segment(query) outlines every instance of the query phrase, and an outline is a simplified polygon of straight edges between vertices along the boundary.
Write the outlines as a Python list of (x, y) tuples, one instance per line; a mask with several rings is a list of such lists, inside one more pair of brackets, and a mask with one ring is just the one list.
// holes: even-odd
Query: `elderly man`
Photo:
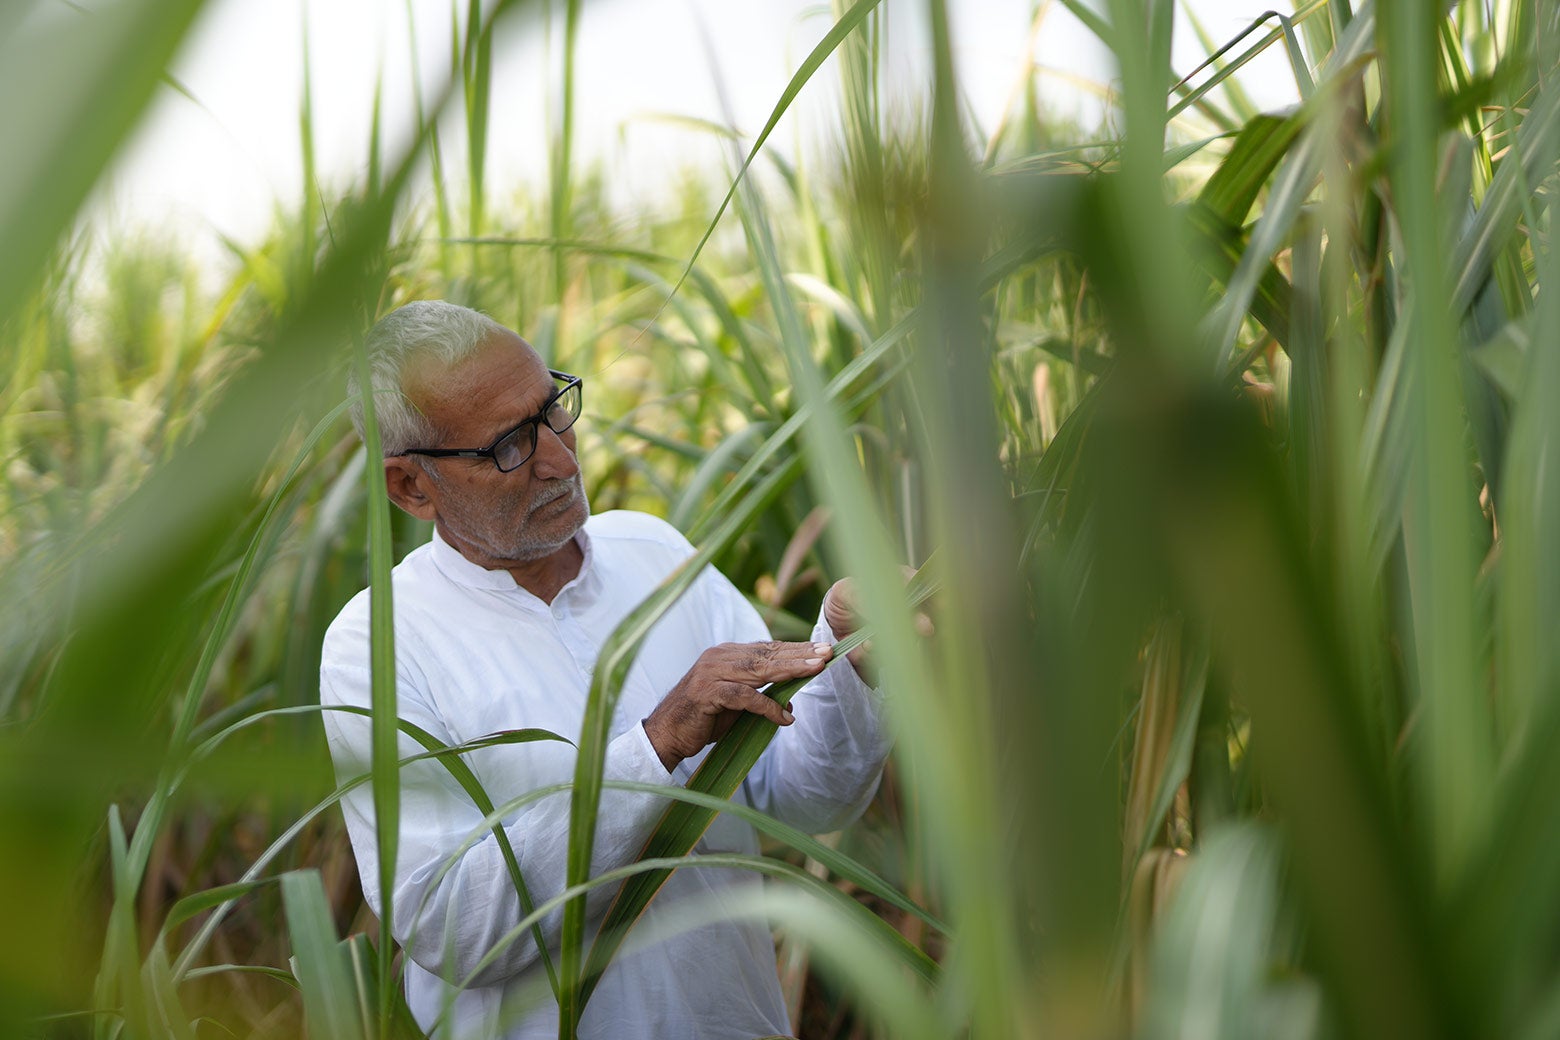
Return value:
[[(581, 410), (581, 379), (550, 370), (523, 339), (477, 312), (441, 301), (408, 304), (381, 320), (369, 335), (373, 388), (382, 432), (386, 489), (395, 505), (435, 525), (432, 541), (409, 554), (393, 573), (398, 714), (452, 745), (500, 730), (537, 726), (572, 738), (579, 730), (598, 652), (619, 621), (694, 550), (671, 526), (647, 515), (619, 511), (590, 517), (572, 427)], [(607, 779), (683, 785), (711, 743), (744, 711), (763, 715), (783, 727), (735, 797), (812, 833), (835, 829), (856, 818), (875, 790), (888, 747), (877, 696), (845, 661), (830, 662), (830, 642), (856, 626), (843, 589), (831, 588), (811, 643), (772, 642), (758, 614), (726, 578), (710, 567), (652, 631), (624, 685), (606, 756)], [(423, 1026), (454, 1037), (556, 1037), (557, 1016), (530, 932), (504, 947), (479, 971), (478, 964), (524, 915), (497, 842), (466, 795), (436, 762), (404, 768), (392, 931), (407, 953), (406, 984), (410, 1007)], [(603, 977), (580, 1025), (583, 1038), (750, 1038), (790, 1032), (767, 928), (735, 916), (624, 952)], [(555, 793), (526, 803), (503, 820), (530, 893), (539, 904), (564, 888), (569, 797)], [(573, 778), (574, 748), (558, 741), (485, 748), (466, 757), (496, 805)], [(346, 605), (324, 638), (321, 703), (364, 706), (371, 702), (367, 592)], [(602, 795), (593, 868), (598, 873), (633, 861), (667, 803), (662, 798), (607, 789)], [(674, 873), (639, 928), (677, 917), (677, 905), (739, 909), (761, 884), (757, 876), (729, 869), (687, 868)], [(361, 786), (342, 803), (366, 895), (380, 909), (372, 796)], [(369, 725), (359, 716), (327, 712), (327, 736), (341, 776), (364, 772), (369, 758)], [(746, 822), (719, 816), (696, 851), (758, 851), (756, 836)], [(816, 676), (794, 702), (794, 716), (757, 691), (768, 682)], [(587, 905), (597, 922), (611, 893), (600, 889)], [(555, 942), (562, 911), (545, 918), (543, 932)], [(403, 757), (421, 749), (404, 739)]]

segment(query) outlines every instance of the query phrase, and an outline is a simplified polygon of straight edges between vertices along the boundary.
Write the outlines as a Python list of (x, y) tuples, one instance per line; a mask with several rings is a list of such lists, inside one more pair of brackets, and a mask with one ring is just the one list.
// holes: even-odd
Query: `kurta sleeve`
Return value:
[[(838, 830), (857, 819), (874, 796), (893, 741), (884, 718), (884, 694), (866, 684), (846, 659), (835, 660), (793, 699), (795, 722), (780, 728), (743, 785), (748, 802), (755, 808), (812, 834)], [(772, 638), (757, 611), (726, 577), (711, 569), (705, 577), (717, 612), (727, 628), (723, 640), (741, 642), (765, 640)], [(812, 638), (822, 643), (836, 641), (820, 612)]]
[[(413, 961), (452, 984), (491, 985), (525, 972), (540, 960), (530, 928), (505, 945), (479, 972), (477, 966), (525, 915), (499, 843), (491, 830), (482, 827), (483, 815), (441, 763), (429, 759), (402, 767), (399, 851), (396, 857), (392, 933)], [(535, 906), (562, 892), (565, 883), (570, 802), (567, 790), (521, 805), (502, 822)], [(647, 795), (605, 789), (602, 794), (591, 873), (596, 874), (633, 861), (664, 808), (664, 801)], [(335, 625), (324, 646), (321, 674), (321, 704), (367, 707), (370, 702), (370, 670), (359, 662), (367, 658), (367, 632)], [(365, 895), (375, 914), (382, 912), (372, 788), (366, 784), (345, 795), (342, 804)], [(605, 778), (664, 784), (672, 781), (641, 726), (633, 726), (611, 741), (606, 751)], [(342, 783), (368, 771), (371, 738), (368, 718), (327, 710), (324, 727), (338, 777)], [(414, 669), (398, 667), (398, 715), (447, 743), (455, 742), (422, 688)], [(563, 918), (561, 908), (543, 918), (543, 934), (555, 949)], [(586, 903), (592, 916), (603, 912), (614, 888), (604, 885)], [(403, 733), (398, 748), (403, 760), (425, 749)], [(489, 749), (494, 752), (522, 753), (542, 746), (528, 744)], [(546, 746), (572, 758), (573, 748), (559, 743)]]

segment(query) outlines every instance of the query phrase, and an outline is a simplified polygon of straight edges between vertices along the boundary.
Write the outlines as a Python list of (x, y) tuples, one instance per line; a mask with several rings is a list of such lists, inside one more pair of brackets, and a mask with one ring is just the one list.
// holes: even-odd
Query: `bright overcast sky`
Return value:
[[(374, 84), (382, 75), (389, 141), (404, 140), (411, 124), (412, 87), (407, 4), (398, 0), (211, 0), (172, 69), (196, 100), (163, 87), (104, 196), (116, 222), (215, 230), (248, 241), (264, 230), (276, 201), (294, 209), (300, 181), (298, 118), (303, 70), (303, 25), (308, 22), (319, 170), (325, 184), (349, 184), (365, 170)], [(577, 156), (603, 159), (620, 198), (652, 197), (657, 180), (681, 164), (724, 170), (722, 154), (708, 137), (654, 117), (671, 115), (725, 122), (714, 84), (717, 73), (725, 86), (739, 132), (757, 133), (797, 65), (830, 26), (826, 5), (813, 0), (597, 0), (586, 5), (578, 47)], [(518, 180), (543, 183), (550, 72), (539, 19), (512, 22), (496, 42), (489, 175), (495, 193)], [(950, 5), (961, 84), (973, 113), (989, 130), (1028, 67), (1033, 0), (954, 0)], [(1056, 112), (1092, 121), (1098, 112), (1077, 80), (1104, 85), (1116, 74), (1103, 49), (1059, 4), (1052, 4), (1033, 43), (1042, 97)], [(889, 62), (895, 87), (906, 95), (925, 94), (923, 3), (887, 0)], [(425, 100), (449, 68), (451, 0), (411, 0)], [(828, 66), (810, 84), (774, 140), (788, 154), (828, 138), (833, 69)], [(1271, 0), (1191, 0), (1210, 37), (1227, 41), (1272, 5)], [(1247, 88), (1264, 107), (1292, 102), (1296, 88), (1276, 47), (1241, 77)], [(1184, 17), (1177, 29), (1176, 66), (1184, 75), (1202, 56)], [(701, 42), (701, 22), (714, 50), (714, 69)]]

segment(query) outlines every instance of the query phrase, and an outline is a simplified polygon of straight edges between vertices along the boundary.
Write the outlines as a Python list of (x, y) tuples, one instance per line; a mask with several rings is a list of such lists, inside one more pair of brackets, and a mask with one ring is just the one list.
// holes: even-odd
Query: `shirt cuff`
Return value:
[(618, 739), (626, 744), (624, 760), (620, 763), (625, 774), (614, 778), (664, 784), (674, 779), (674, 773), (666, 769), (649, 737), (642, 721)]

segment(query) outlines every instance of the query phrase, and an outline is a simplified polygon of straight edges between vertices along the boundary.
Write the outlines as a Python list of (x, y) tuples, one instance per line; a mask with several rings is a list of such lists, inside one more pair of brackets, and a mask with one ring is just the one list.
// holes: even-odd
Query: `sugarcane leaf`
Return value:
[(693, 474), (677, 497), (668, 516), (668, 521), (681, 530), (687, 530), (693, 521), (701, 500), (722, 476), (727, 474), (733, 469), (741, 452), (750, 448), (756, 440), (760, 445), (763, 439), (771, 430), (770, 424), (754, 423), (740, 428), (725, 436), (717, 446), (704, 454)]
[(1552, 156), (1560, 139), (1560, 84), (1552, 79), (1539, 92), (1517, 132), (1514, 153), (1503, 159), (1470, 227), (1456, 243), (1450, 265), (1453, 280), (1452, 303), (1453, 312), (1460, 315), (1472, 305), (1496, 260), (1514, 233), (1527, 201), (1551, 170)]
[(184, 922), (205, 911), (240, 898), (257, 889), (275, 882), (277, 878), (267, 877), (244, 882), (221, 885), (181, 898), (170, 908), (164, 921), (162, 932), (165, 936)]
[(46, 262), (108, 162), (130, 134), (178, 46), (204, 4), (200, 0), (129, 0), (90, 11), (46, 10), (48, 3), (18, 3), (19, 24), (0, 35), (0, 96), (18, 100), (0, 112), (0, 141), (8, 158), (0, 170), (0, 240), (8, 244), (0, 259), (0, 325), (5, 325), (14, 309), (36, 285)]
[(881, 938), (894, 953), (901, 964), (926, 981), (934, 981), (941, 975), (937, 964), (921, 950), (908, 942), (889, 924), (837, 889), (802, 869), (780, 860), (733, 853), (707, 853), (699, 855), (645, 859), (597, 875), (567, 888), (542, 904), (499, 937), (459, 985), (464, 989), (510, 945), (545, 916), (558, 908), (580, 902), (594, 889), (616, 884), (648, 872), (668, 872), (685, 866), (742, 869), (788, 880), (826, 897), (838, 911), (851, 916), (862, 930)]
[[(1283, 35), (1286, 51), (1301, 99), (1307, 102), (1313, 95), (1316, 88), (1307, 62), (1294, 29), (1295, 19), (1280, 13), (1278, 17)], [(1315, 5), (1314, 9), (1321, 5)]]
[[(1168, 626), (1158, 635), (1149, 656), (1150, 667), (1144, 677), (1143, 712), (1151, 706), (1164, 709), (1163, 699), (1170, 699), (1168, 718), (1160, 720), (1160, 727), (1149, 727), (1146, 716), (1139, 716), (1146, 723), (1138, 728), (1140, 736), (1152, 744), (1146, 748), (1134, 747), (1134, 764), (1130, 774), (1132, 785), (1142, 783), (1150, 793), (1137, 822), (1137, 832), (1128, 831), (1126, 847), (1131, 856), (1124, 874), (1130, 878), (1154, 841), (1181, 785), (1189, 774), (1207, 680), (1207, 657), (1199, 648), (1187, 653), (1185, 663), (1180, 664), (1182, 634), (1179, 626)], [(1167, 648), (1173, 652), (1166, 663)], [(1129, 814), (1129, 829), (1134, 821)]]
[(740, 165), (730, 188), (688, 259), (686, 266), (673, 288), (673, 294), (679, 291), (744, 181), (747, 172), (780, 120), (802, 89), (827, 59), (879, 4), (882, 0), (859, 0), (842, 15), (802, 62), (782, 92), (767, 121)]
[[(892, 885), (855, 859), (787, 824), (729, 797), (691, 787), (681, 788), (622, 781), (606, 781), (607, 788), (650, 794), (742, 819), (764, 834), (787, 845), (822, 864), (837, 876), (884, 900), (891, 905), (920, 919), (944, 934), (949, 934), (949, 926), (895, 889)], [(668, 841), (664, 847), (670, 849), (678, 847)]]
[[(1232, 58), (1226, 61), (1225, 56), (1269, 20), (1280, 20), (1285, 17), (1275, 10), (1269, 10), (1252, 21), (1242, 32), (1219, 48), (1204, 62), (1170, 89), (1181, 97), (1169, 110), (1169, 117), (1173, 119), (1186, 109), (1195, 106), (1205, 106), (1205, 96), (1220, 84), (1235, 83), (1233, 77), (1242, 68), (1271, 46), (1284, 38), (1285, 27), (1282, 22)], [(1323, 10), (1327, 0), (1312, 0), (1302, 5), (1297, 5), (1294, 16), (1288, 23), (1311, 25), (1313, 16)], [(1187, 86), (1205, 67), (1217, 66), (1215, 73), (1192, 89)], [(1237, 106), (1247, 109), (1250, 105), (1239, 106), (1245, 95), (1236, 85)]]
[(1205, 837), (1153, 942), (1154, 975), (1144, 1014), (1144, 1040), (1195, 1035), (1213, 1040), (1235, 1040), (1246, 1035), (1261, 1018), (1261, 1006), (1272, 975), (1273, 943), (1282, 893), (1280, 882), (1281, 841), (1272, 828), (1253, 822), (1234, 823)]
[(141, 975), (141, 983), (150, 1004), (149, 1011), (158, 1033), (178, 1040), (195, 1040), (196, 1034), (195, 1028), (179, 997), (169, 964), (166, 948), (160, 941), (152, 945), (143, 964)]
[[(787, 480), (787, 467), (780, 467), (748, 491), (747, 497), (726, 517), (704, 546), (675, 570), (646, 600), (633, 609), (605, 640), (600, 652), (581, 726), (570, 815), (566, 877), (570, 887), (581, 885), (589, 876), (609, 728), (627, 674), (652, 628), (693, 584), (715, 556), (726, 549), (758, 513), (773, 501)], [(561, 939), (561, 967), (559, 981), (560, 1028), (574, 1026), (588, 996), (580, 991), (580, 970), (584, 955), (585, 904), (581, 898), (565, 903)]]
[[(546, 740), (570, 741), (546, 730), (528, 729), (491, 734), (462, 745), (448, 746), (414, 724), (401, 719), (399, 726), (428, 750), (401, 760), (401, 766), (432, 759), (442, 762), (477, 804), (486, 804), (489, 824), (501, 849), (507, 849), (505, 861), (522, 904), (530, 899), (507, 836), (493, 811), (491, 800), (474, 775), (457, 757), (467, 751), (504, 744)], [(259, 879), (274, 857), (300, 833), (310, 821), (336, 804), (349, 792), (369, 781), (371, 773), (364, 773), (343, 783), (285, 830), (249, 867), (235, 885), (246, 885)], [(192, 760), (207, 754), (231, 734), (264, 718), (322, 712), (337, 712), (372, 718), (372, 710), (353, 706), (300, 705), (263, 712), (235, 723), (206, 741), (192, 756)], [(221, 900), (195, 937), (183, 950), (174, 966), (176, 977), (184, 978), (236, 900), (235, 896)]]
[[(219, 557), (248, 510), (257, 476), (295, 422), (296, 408), (277, 408), (276, 401), (299, 401), (300, 387), (317, 394), (318, 378), (361, 324), (396, 202), (416, 161), (416, 141), (399, 156), (381, 194), (353, 205), (303, 290), (282, 312), (274, 335), (224, 384), (206, 411), (200, 435), (180, 443), (111, 514), (93, 523), (70, 545), (72, 554), (49, 583), (29, 585), (28, 609), (58, 630), (72, 629), (51, 675), (51, 709), (22, 738), (0, 733), (0, 803), (23, 807), (38, 798), (31, 776), (66, 747), (100, 765), (77, 776), (84, 797), (92, 786), (134, 784), (150, 771), (141, 742), (125, 740), (125, 733), (142, 733), (173, 686), (164, 672), (170, 659), (194, 634), (200, 612), (190, 611), (191, 597), (200, 597), (213, 559)], [(78, 808), (57, 812), (47, 841), (18, 842), (27, 812), (0, 813), (0, 856), (8, 873), (33, 879), (0, 895), (8, 919), (29, 930), (34, 916), (57, 917), (67, 887), (60, 857), (77, 848), (91, 822)], [(116, 24), (116, 46), (153, 62), (165, 41), (159, 29), (144, 39), (130, 26)], [(0, 955), (0, 974), (29, 978), (53, 959), (51, 940), (23, 961)], [(90, 572), (90, 595), (77, 598), (75, 581)], [(168, 5), (167, 19), (189, 13), (183, 5)], [(18, 864), (16, 850), (25, 844), (31, 865)], [(15, 260), (31, 247), (21, 241), (8, 255)], [(6, 574), (7, 602), (16, 575)], [(128, 4), (116, 9), (133, 12), (146, 5)], [(115, 74), (113, 61), (97, 72)], [(134, 76), (124, 96), (135, 95)], [(107, 58), (87, 47), (93, 60)], [(42, 213), (48, 205), (29, 199)], [(82, 81), (101, 88), (92, 75)]]
[(291, 972), (285, 970), (264, 965), (255, 965), (224, 963), (200, 967), (185, 974), (185, 978), (192, 979), (224, 974), (249, 974), (271, 978), (285, 983), (294, 989), (298, 989), (298, 981)]
[[(358, 1000), (358, 1013), (365, 1022), (374, 1020), (375, 1012), (383, 1006), (376, 990), (383, 970), (378, 967), (380, 956), (366, 934), (360, 932), (349, 936), (341, 941), (339, 946), (351, 972)], [(380, 1010), (378, 1040), (427, 1040), (407, 1005), (400, 986), (395, 986), (390, 998), (387, 1016)]]
[(346, 1040), (371, 1037), (367, 1021), (359, 1010), (356, 985), (349, 961), (339, 945), (331, 912), (318, 871), (313, 869), (286, 873), (280, 879), (284, 909), (293, 949), (293, 973), (302, 992), (306, 1017), (312, 1034)]
[(1242, 225), (1262, 188), (1305, 127), (1299, 112), (1287, 116), (1259, 115), (1242, 127), (1228, 153), (1198, 195), (1198, 200), (1225, 223), (1238, 227)]
[[(1429, 881), (1409, 858), (1402, 827), (1391, 814), (1387, 782), (1360, 725), (1349, 671), (1337, 642), (1331, 613), (1306, 571), (1304, 540), (1273, 462), (1245, 416), (1228, 403), (1187, 402), (1176, 427), (1147, 435), (1175, 448), (1146, 471), (1167, 474), (1156, 515), (1164, 525), (1179, 581), (1212, 629), (1215, 659), (1233, 688), (1244, 691), (1255, 728), (1273, 736), (1254, 749), (1255, 760), (1286, 820), (1319, 964), (1345, 1015), (1362, 1035), (1382, 1029), (1441, 1036), (1453, 1007), (1435, 948), (1426, 935)], [(1285, 634), (1276, 643), (1256, 635), (1274, 625)], [(1135, 440), (1148, 431), (1123, 435)]]
[(1516, 319), (1507, 323), (1494, 335), (1470, 351), (1470, 359), (1510, 402), (1516, 403), (1523, 396), (1528, 383), (1528, 354), (1531, 348), (1532, 334), (1530, 319)]
[[(1557, 1019), (1551, 964), (1540, 954), (1560, 912), (1560, 895), (1552, 881), (1560, 861), (1553, 800), (1545, 797), (1543, 786), (1556, 776), (1552, 742), (1560, 731), (1560, 711), (1553, 693), (1560, 678), (1560, 657), (1549, 625), (1560, 562), (1552, 531), (1560, 511), (1560, 490), (1550, 472), (1560, 440), (1560, 422), (1550, 396), (1560, 387), (1560, 353), (1553, 348), (1560, 330), (1560, 257), (1552, 243), (1533, 257), (1536, 304), (1533, 314), (1503, 329), (1517, 381), (1512, 388), (1515, 407), (1506, 456), (1507, 488), (1498, 513), (1501, 531), (1495, 618), (1496, 719), (1508, 759), (1498, 776), (1488, 840), (1478, 850), (1474, 868), (1450, 901), (1450, 946), (1461, 954), (1458, 967), (1485, 987), (1503, 995), (1503, 1006), (1518, 1008), (1528, 1036), (1539, 1035)], [(1545, 170), (1560, 162), (1560, 138), (1528, 139), (1538, 153), (1506, 157), (1502, 171), (1533, 160)], [(1488, 344), (1473, 353), (1476, 358), (1490, 349)]]
[[(640, 855), (640, 860), (665, 860), (688, 855), (727, 802), (737, 790), (779, 729), (774, 723), (756, 714), (744, 713), (712, 748), (686, 785), (688, 792), (711, 797), (675, 801), (662, 815)], [(582, 988), (586, 1000), (631, 929), (672, 872), (668, 869), (636, 874), (623, 885), (608, 909), (585, 967)], [(906, 601), (912, 609), (932, 596), (938, 587), (931, 569), (925, 569), (906, 591)], [(801, 679), (772, 685), (761, 691), (784, 706), (812, 680)], [(863, 629), (834, 644), (834, 656), (841, 659), (870, 638), (870, 633)], [(832, 865), (840, 863), (837, 856), (815, 857)], [(759, 814), (737, 813), (753, 823)], [(814, 854), (816, 843), (808, 842), (809, 854)], [(875, 883), (864, 886), (876, 889), (883, 886)]]
[(1279, 168), (1266, 205), (1220, 299), (1208, 316), (1208, 330), (1217, 357), (1216, 371), (1225, 371), (1230, 365), (1239, 331), (1264, 274), (1289, 233), (1319, 173), (1323, 150), (1327, 146), (1321, 136), (1303, 135), (1300, 145), (1285, 158)]
[[(1256, 280), (1247, 303), (1249, 317), (1255, 319), (1280, 346), (1288, 350), (1292, 326), (1293, 291), (1291, 285), (1271, 260), (1261, 263), (1252, 262), (1253, 254), (1246, 236), (1240, 229), (1227, 223), (1206, 208), (1194, 203), (1185, 210), (1193, 254), (1202, 271), (1215, 285), (1215, 295), (1222, 297), (1244, 266), (1246, 278), (1254, 276)], [(1235, 362), (1228, 367), (1228, 375), (1238, 379), (1242, 365)]]

